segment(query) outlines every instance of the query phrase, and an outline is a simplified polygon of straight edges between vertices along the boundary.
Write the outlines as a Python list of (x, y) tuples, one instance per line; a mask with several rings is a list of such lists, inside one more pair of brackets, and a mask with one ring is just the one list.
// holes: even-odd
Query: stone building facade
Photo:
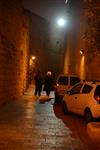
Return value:
[[(72, 31), (68, 33), (69, 37), (67, 43), (65, 54), (64, 69), (64, 73), (77, 74), (79, 75), (81, 79), (92, 80), (100, 80), (100, 52), (99, 35), (100, 33), (99, 28), (100, 20), (99, 15), (100, 5), (100, 1), (98, 0), (95, 1), (91, 0), (83, 0), (85, 1), (79, 0), (77, 0), (75, 1), (76, 5), (73, 5), (72, 10), (72, 16), (75, 18), (71, 18), (74, 20), (73, 25)], [(84, 52), (83, 53), (81, 56), (80, 51)]]
[(17, 98), (17, 97), (22, 95), (27, 86), (27, 82), (28, 64), (29, 54), (28, 49), (29, 43), (28, 45), (29, 39), (29, 23), (28, 18), (24, 15), (22, 7), (21, 0), (16, 0), (10, 1), (12, 0), (0, 0), (0, 104), (1, 104), (10, 100)]
[[(37, 71), (40, 70), (43, 76), (44, 76), (49, 69), (49, 57), (50, 57), (48, 53), (49, 36), (50, 29), (49, 28), (49, 22), (45, 19), (43, 17), (39, 16), (38, 15), (34, 13), (29, 11), (30, 10), (25, 10), (25, 14), (30, 18), (30, 39), (29, 41), (30, 45), (29, 43), (30, 57), (30, 76), (33, 81), (34, 77), (34, 76)], [(35, 60), (31, 61), (32, 60), (32, 56), (35, 56)]]
[(84, 38), (83, 38), (85, 45), (86, 49), (84, 55), (85, 53), (85, 67), (86, 65), (85, 70), (85, 75), (86, 79), (91, 80), (99, 80), (100, 82), (100, 28), (99, 30), (100, 22), (100, 14), (99, 16), (100, 8), (100, 1), (98, 0), (94, 0), (96, 1), (90, 0), (92, 1), (86, 0), (88, 1), (84, 1), (85, 16), (86, 20), (86, 30), (84, 34)]

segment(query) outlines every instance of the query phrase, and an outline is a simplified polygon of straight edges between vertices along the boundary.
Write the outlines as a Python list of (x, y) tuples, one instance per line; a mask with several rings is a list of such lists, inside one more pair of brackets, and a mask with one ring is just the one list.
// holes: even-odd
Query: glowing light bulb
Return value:
[(65, 25), (65, 20), (62, 18), (61, 17), (58, 21), (58, 25), (61, 27)]

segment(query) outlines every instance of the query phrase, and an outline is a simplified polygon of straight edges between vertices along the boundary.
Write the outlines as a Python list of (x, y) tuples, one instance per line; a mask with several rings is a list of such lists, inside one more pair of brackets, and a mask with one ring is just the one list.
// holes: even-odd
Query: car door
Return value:
[(67, 103), (70, 111), (75, 112), (76, 114), (77, 110), (77, 103), (78, 105), (77, 100), (80, 94), (81, 89), (83, 85), (84, 84), (80, 83), (76, 85), (70, 90), (70, 93), (68, 97), (66, 98), (68, 98)]
[(76, 108), (77, 113), (83, 115), (84, 113), (85, 106), (86, 108), (88, 106), (88, 102), (90, 98), (90, 93), (93, 88), (92, 85), (86, 84), (84, 84), (82, 88), (82, 90), (78, 96), (77, 95)]

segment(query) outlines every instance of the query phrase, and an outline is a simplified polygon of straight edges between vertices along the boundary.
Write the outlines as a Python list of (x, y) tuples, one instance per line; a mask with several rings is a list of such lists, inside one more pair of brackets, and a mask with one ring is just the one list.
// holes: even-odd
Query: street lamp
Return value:
[(84, 55), (84, 50), (80, 50), (80, 54)]
[(37, 58), (35, 56), (31, 56), (30, 60), (29, 61), (30, 66), (33, 66), (34, 62), (34, 60)]
[(34, 56), (32, 56), (32, 60), (35, 60), (37, 58)]
[(67, 4), (68, 0), (65, 0), (65, 4)]
[(59, 18), (57, 22), (60, 27), (66, 26), (65, 25), (65, 19), (63, 18)]
[(29, 60), (29, 82), (32, 83), (33, 83), (33, 78), (35, 70), (35, 61), (36, 57), (35, 56), (31, 56)]

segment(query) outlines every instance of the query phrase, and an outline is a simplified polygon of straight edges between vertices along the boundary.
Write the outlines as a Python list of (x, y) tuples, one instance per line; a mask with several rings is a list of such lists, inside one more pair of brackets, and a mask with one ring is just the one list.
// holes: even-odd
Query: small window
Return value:
[(58, 84), (63, 85), (68, 85), (68, 77), (61, 76), (58, 80)]
[(93, 95), (98, 96), (100, 97), (100, 85), (99, 85), (96, 87), (95, 94)]
[(83, 85), (84, 84), (79, 84), (77, 85), (71, 89), (71, 95), (74, 94), (79, 94), (81, 89)]
[(74, 85), (79, 82), (80, 82), (80, 81), (79, 77), (70, 77), (70, 85)]
[(89, 85), (85, 84), (83, 88), (82, 93), (85, 94), (90, 93), (93, 87)]

